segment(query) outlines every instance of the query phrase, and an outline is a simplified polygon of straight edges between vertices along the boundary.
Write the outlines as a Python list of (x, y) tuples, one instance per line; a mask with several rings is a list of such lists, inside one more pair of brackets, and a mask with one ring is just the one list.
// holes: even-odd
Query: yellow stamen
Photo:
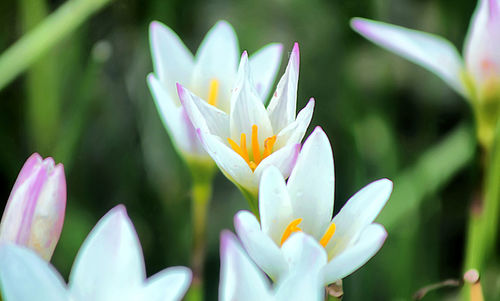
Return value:
[(298, 218), (298, 219), (293, 220), (286, 228), (282, 236), (280, 245), (284, 245), (283, 244), (289, 237), (292, 233), (302, 231), (302, 229), (297, 226), (302, 222), (302, 218)]
[(252, 125), (252, 131), (251, 144), (253, 156), (253, 160), (256, 164), (257, 165), (261, 162), (261, 158), (259, 146), (258, 137), (258, 128), (256, 124)]
[(263, 159), (270, 155), (272, 153), (272, 149), (276, 141), (276, 135), (274, 135), (274, 136), (266, 138), (264, 142), (264, 152), (262, 158)]
[(218, 93), (219, 87), (219, 81), (216, 79), (212, 79), (210, 82), (208, 97), (208, 103), (213, 106), (216, 106), (217, 102)]
[(336, 230), (336, 226), (335, 223), (331, 223), (328, 228), (327, 230), (319, 242), (323, 247), (327, 247), (326, 246), (334, 234)]
[(240, 140), (241, 144), (241, 147), (235, 142), (230, 138), (227, 138), (230, 145), (232, 149), (244, 159), (247, 163), (247, 164), (251, 164), (250, 163), (248, 156), (248, 153), (246, 147), (246, 137), (244, 133), (242, 133), (241, 136)]

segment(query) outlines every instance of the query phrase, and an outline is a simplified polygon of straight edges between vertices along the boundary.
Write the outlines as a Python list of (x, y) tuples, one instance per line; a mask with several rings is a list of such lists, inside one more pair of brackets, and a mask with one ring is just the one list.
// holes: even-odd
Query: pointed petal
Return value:
[(480, 0), (472, 18), (471, 22), (464, 46), (464, 51), (467, 68), (472, 74), (473, 78), (479, 82), (485, 81), (492, 77), (500, 78), (500, 2), (497, 0)]
[(20, 301), (68, 301), (68, 295), (64, 281), (57, 271), (48, 263), (39, 257), (33, 251), (26, 248), (9, 244), (3, 244), (0, 248), (0, 289), (2, 293), (2, 297), (7, 301), (11, 300)]
[(284, 178), (279, 169), (274, 166), (269, 166), (263, 173), (260, 183), (259, 190), (259, 209), (262, 231), (272, 239), (277, 245), (281, 243), (281, 238), (285, 229), (293, 219), (293, 210)]
[(361, 18), (354, 18), (351, 22), (352, 28), (363, 36), (376, 44), (401, 56), (425, 68), (434, 73), (448, 84), (460, 94), (467, 96), (465, 87), (461, 80), (461, 73), (464, 67), (461, 57), (455, 47), (448, 41), (439, 36), (381, 22), (369, 20)]
[(257, 92), (264, 103), (267, 98), (280, 66), (283, 46), (277, 43), (272, 43), (260, 49), (260, 50), (250, 57), (250, 65), (252, 72), (252, 78)]
[(242, 56), (238, 73), (238, 77), (231, 100), (230, 129), (231, 138), (236, 141), (239, 141), (241, 133), (245, 133), (247, 137), (251, 137), (253, 124), (258, 126), (258, 136), (259, 144), (263, 145), (265, 139), (273, 135), (273, 130), (267, 112), (258, 95), (251, 80), (247, 54), (245, 51)]
[(219, 81), (219, 96), (218, 107), (227, 112), (229, 111), (229, 105), (230, 93), (233, 86), (236, 69), (238, 62), (239, 48), (237, 38), (233, 28), (227, 21), (218, 21), (209, 31), (205, 37), (198, 50), (196, 56), (196, 63), (192, 81), (192, 87), (197, 87), (197, 90), (193, 91), (203, 99), (208, 99), (210, 81), (214, 79)]
[(334, 167), (332, 150), (327, 136), (320, 127), (316, 128), (306, 141), (298, 157), (297, 162), (290, 176), (287, 186), (294, 213), (294, 218), (303, 218), (301, 225), (302, 230), (319, 240), (327, 228), (332, 218), (334, 197)]
[(235, 216), (235, 229), (245, 249), (257, 265), (273, 279), (277, 279), (279, 276), (287, 271), (287, 265), (277, 244), (261, 230), (259, 223), (253, 214), (247, 211), (239, 211)]
[(372, 224), (367, 226), (356, 243), (338, 255), (331, 260), (324, 269), (324, 284), (326, 285), (332, 283), (349, 275), (359, 268), (375, 255), (382, 246), (387, 236), (387, 233), (383, 226), (376, 224)]
[(229, 116), (224, 112), (220, 110), (216, 107), (209, 104), (195, 95), (178, 83), (177, 87), (180, 100), (195, 128), (200, 128), (204, 131), (207, 131), (220, 137), (229, 137)]
[(183, 267), (170, 267), (156, 274), (148, 279), (140, 297), (138, 300), (157, 301), (174, 301), (181, 300), (188, 288), (192, 277), (191, 271), (187, 268)]
[(279, 82), (276, 91), (273, 96), (267, 109), (268, 110), (272, 125), (275, 132), (279, 132), (289, 124), (295, 120), (296, 109), (297, 91), (299, 72), (299, 50), (298, 43), (295, 43), (285, 72)]
[(270, 166), (274, 166), (278, 168), (285, 179), (288, 178), (295, 165), (301, 146), (300, 144), (292, 144), (284, 147), (274, 152), (263, 160), (261, 162), (254, 171), (254, 175), (257, 182), (259, 182), (263, 172)]
[(132, 223), (128, 217), (124, 205), (119, 205), (110, 210), (96, 225), (84, 242), (77, 255), (70, 277), (69, 285), (72, 294), (76, 300), (89, 300), (102, 301), (124, 299), (129, 294), (142, 286), (145, 278), (145, 271), (141, 247), (136, 233)]
[(157, 21), (153, 21), (150, 25), (150, 46), (154, 70), (160, 81), (171, 96), (176, 94), (175, 83), (179, 82), (183, 84), (189, 84), (194, 66), (194, 60), (193, 56), (175, 32), (167, 26)]
[(221, 271), (219, 291), (219, 300), (224, 301), (230, 301), (234, 300), (243, 301), (250, 301), (261, 300), (266, 301), (270, 299), (270, 284), (263, 273), (258, 269), (243, 250), (236, 237), (228, 231), (223, 231), (221, 235)]
[(365, 228), (373, 222), (388, 200), (392, 191), (393, 185), (391, 181), (387, 179), (381, 179), (371, 183), (363, 188), (350, 198), (338, 214), (334, 217), (333, 221), (336, 225), (336, 232), (326, 247), (330, 258), (340, 253), (354, 243)]
[(174, 145), (179, 151), (199, 156), (208, 157), (208, 156), (201, 145), (196, 134), (196, 132), (183, 107), (176, 105), (171, 97), (166, 92), (158, 80), (154, 75), (150, 74), (148, 77), (148, 85), (153, 96), (154, 101), (163, 123)]
[(315, 101), (312, 97), (307, 104), (298, 114), (296, 120), (291, 123), (284, 128), (278, 133), (277, 138), (275, 145), (276, 148), (280, 148), (287, 144), (296, 143), (300, 143), (303, 138), (312, 118), (314, 108), (315, 104)]

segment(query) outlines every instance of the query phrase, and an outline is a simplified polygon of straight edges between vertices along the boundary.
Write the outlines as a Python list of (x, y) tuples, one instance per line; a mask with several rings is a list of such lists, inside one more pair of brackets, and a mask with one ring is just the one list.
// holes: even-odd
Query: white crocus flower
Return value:
[(181, 85), (177, 85), (179, 96), (193, 124), (198, 130), (201, 142), (204, 147), (225, 175), (240, 188), (247, 197), (254, 200), (253, 209), (255, 209), (258, 190), (258, 184), (263, 171), (270, 166), (276, 166), (285, 178), (289, 175), (294, 165), (300, 149), (300, 143), (311, 120), (314, 106), (314, 99), (310, 100), (306, 107), (296, 115), (296, 105), (299, 63), (299, 53), (298, 44), (295, 44), (287, 67), (267, 108), (262, 104), (261, 99), (252, 82), (251, 67), (248, 61), (247, 53), (243, 52), (238, 72), (238, 77), (231, 98), (231, 105), (229, 113), (210, 105)]
[(146, 279), (142, 250), (135, 230), (123, 206), (117, 206), (105, 215), (96, 225), (83, 244), (77, 256), (72, 269), (68, 286), (54, 267), (40, 258), (31, 250), (11, 244), (0, 245), (0, 288), (4, 301), (90, 301), (168, 301), (181, 300), (189, 285), (191, 278), (191, 272), (185, 267), (174, 267), (166, 269)]
[(295, 262), (288, 260), (283, 247), (292, 233), (301, 231), (311, 236), (327, 259), (322, 267), (323, 284), (329, 284), (350, 274), (368, 261), (381, 247), (387, 235), (383, 225), (372, 223), (387, 201), (392, 191), (392, 182), (386, 179), (376, 181), (363, 188), (353, 196), (332, 220), (334, 189), (334, 171), (332, 151), (326, 134), (318, 126), (304, 144), (296, 164), (287, 183), (279, 171), (274, 166), (265, 171), (261, 181), (259, 195), (260, 223), (254, 215), (247, 211), (239, 211), (235, 217), (235, 229), (250, 257), (273, 279), (279, 279), (307, 262)]
[[(185, 86), (212, 105), (225, 112), (229, 112), (230, 104), (230, 92), (236, 77), (238, 58), (240, 52), (236, 35), (230, 24), (224, 21), (219, 21), (206, 35), (195, 56), (190, 52), (173, 30), (159, 22), (153, 21), (150, 27), (150, 38), (154, 69), (154, 74), (150, 74), (147, 79), (157, 107), (164, 124), (175, 146), (181, 155), (189, 161), (200, 162), (212, 165), (212, 161), (200, 144), (194, 129), (178, 99), (176, 87), (176, 83), (180, 83)], [(260, 101), (265, 100), (273, 83), (281, 61), (282, 44), (269, 44), (256, 53), (249, 61), (254, 71), (254, 80)]]
[(289, 261), (300, 263), (295, 271), (289, 274), (273, 286), (265, 275), (248, 256), (233, 233), (225, 230), (221, 235), (221, 268), (219, 290), (219, 301), (256, 301), (282, 301), (324, 300), (323, 291), (319, 271), (326, 262), (326, 257), (323, 251), (312, 238), (302, 233), (294, 234), (282, 247), (284, 255)]
[(477, 120), (479, 124), (478, 131), (480, 141), (486, 146), (490, 145), (493, 138), (493, 131), (500, 114), (500, 0), (480, 0), (472, 18), (464, 44), (464, 61), (455, 47), (447, 40), (439, 36), (381, 22), (358, 18), (354, 18), (351, 23), (354, 30), (378, 45), (396, 53), (436, 74), (461, 95), (470, 100), (475, 107)]

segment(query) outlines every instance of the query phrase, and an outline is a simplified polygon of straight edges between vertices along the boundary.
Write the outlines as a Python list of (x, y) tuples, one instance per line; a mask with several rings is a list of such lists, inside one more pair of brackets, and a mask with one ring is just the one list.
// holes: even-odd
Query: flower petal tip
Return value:
[(292, 54), (295, 66), (298, 70), (300, 63), (300, 55), (299, 46), (298, 42), (295, 42), (293, 47)]

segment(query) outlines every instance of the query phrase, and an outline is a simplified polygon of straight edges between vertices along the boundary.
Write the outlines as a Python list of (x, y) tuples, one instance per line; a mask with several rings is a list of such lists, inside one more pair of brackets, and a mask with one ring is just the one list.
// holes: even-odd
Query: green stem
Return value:
[(57, 42), (66, 37), (94, 13), (112, 0), (69, 0), (53, 13), (42, 21), (38, 26), (22, 37), (4, 52), (0, 57), (0, 91), (14, 79), (54, 46)]
[(260, 219), (259, 209), (258, 200), (258, 193), (253, 193), (249, 191), (238, 185), (236, 185), (246, 199), (249, 205), (250, 209), (254, 214), (257, 218), (259, 221)]

